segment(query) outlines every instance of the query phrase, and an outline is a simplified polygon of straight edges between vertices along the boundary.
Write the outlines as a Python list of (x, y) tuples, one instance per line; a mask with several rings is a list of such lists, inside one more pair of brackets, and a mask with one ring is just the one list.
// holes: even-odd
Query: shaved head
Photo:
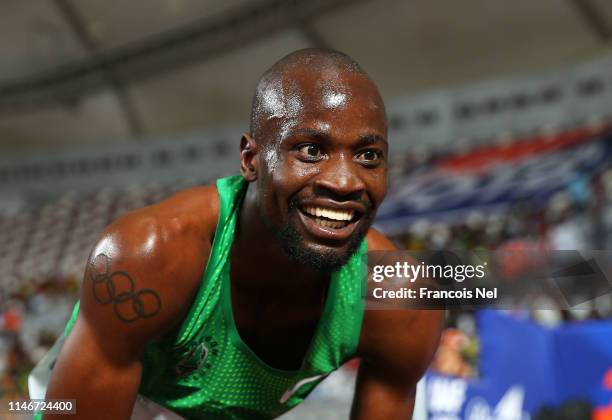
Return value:
[[(256, 141), (265, 142), (270, 139), (270, 133), (266, 133), (264, 129), (265, 123), (272, 120), (284, 118), (296, 118), (304, 106), (304, 94), (318, 94), (325, 95), (325, 104), (331, 107), (342, 105), (345, 97), (340, 88), (335, 90), (332, 87), (342, 85), (339, 81), (343, 75), (349, 74), (356, 75), (372, 84), (376, 93), (374, 100), (384, 113), (384, 105), (373, 82), (356, 61), (346, 54), (334, 50), (314, 48), (309, 48), (293, 52), (282, 58), (270, 67), (261, 77), (258, 82), (253, 99), (250, 120), (250, 133)], [(321, 89), (316, 92), (305, 92), (298, 79), (306, 74), (319, 79)]]

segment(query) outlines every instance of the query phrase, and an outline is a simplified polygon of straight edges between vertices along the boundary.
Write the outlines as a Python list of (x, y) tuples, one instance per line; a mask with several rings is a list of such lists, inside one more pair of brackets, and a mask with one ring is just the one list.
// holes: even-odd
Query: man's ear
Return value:
[(241, 173), (247, 182), (252, 182), (257, 179), (258, 157), (259, 157), (257, 144), (250, 134), (246, 133), (242, 137), (240, 143), (240, 163)]

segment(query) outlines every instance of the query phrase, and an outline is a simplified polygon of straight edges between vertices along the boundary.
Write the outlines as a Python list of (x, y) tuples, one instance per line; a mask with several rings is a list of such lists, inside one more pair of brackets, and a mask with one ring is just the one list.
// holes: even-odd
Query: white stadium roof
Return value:
[(137, 141), (161, 135), (247, 120), (252, 92), (258, 77), (271, 63), (292, 50), (310, 46), (332, 47), (352, 55), (374, 77), (386, 99), (493, 77), (514, 75), (556, 67), (607, 52), (612, 30), (612, 2), (604, 0), (463, 0), (459, 2), (436, 0), (217, 0), (149, 0), (145, 1), (93, 0), (3, 0), (0, 6), (0, 150), (66, 147), (77, 144)]

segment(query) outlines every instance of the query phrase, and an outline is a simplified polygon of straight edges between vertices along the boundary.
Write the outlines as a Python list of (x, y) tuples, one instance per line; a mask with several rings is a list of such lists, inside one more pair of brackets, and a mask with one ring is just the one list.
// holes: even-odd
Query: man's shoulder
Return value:
[(155, 217), (158, 222), (179, 228), (176, 233), (180, 234), (186, 232), (185, 228), (198, 230), (199, 234), (213, 235), (215, 230), (219, 211), (219, 195), (215, 185), (206, 185), (185, 189), (151, 206), (143, 208), (133, 212), (133, 215), (143, 217)]
[[(104, 236), (127, 243), (121, 249), (126, 252), (137, 251), (146, 243), (156, 251), (154, 256), (159, 257), (166, 253), (174, 254), (178, 245), (189, 245), (197, 248), (209, 242), (215, 232), (219, 209), (219, 200), (217, 191), (214, 185), (191, 188), (181, 191), (158, 203), (131, 211), (122, 216), (109, 225), (105, 231)], [(141, 257), (148, 257), (152, 253), (137, 253)]]
[(89, 320), (104, 326), (124, 330), (129, 336), (133, 334), (133, 326), (138, 325), (142, 341), (147, 341), (169, 332), (183, 319), (199, 287), (203, 270), (207, 263), (218, 214), (218, 196), (214, 186), (205, 186), (182, 191), (159, 203), (129, 212), (110, 224), (94, 247), (89, 260), (81, 294), (82, 307), (87, 311)]

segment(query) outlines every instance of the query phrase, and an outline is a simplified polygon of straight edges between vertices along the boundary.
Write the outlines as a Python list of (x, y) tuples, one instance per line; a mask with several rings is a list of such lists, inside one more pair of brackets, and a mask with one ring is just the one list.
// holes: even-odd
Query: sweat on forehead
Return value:
[[(358, 75), (371, 82), (368, 76), (354, 59), (340, 52), (326, 49), (309, 48), (296, 51), (287, 55), (271, 66), (261, 77), (257, 85), (252, 104), (250, 123), (250, 133), (257, 140), (264, 136), (261, 130), (265, 121), (275, 118), (289, 118), (297, 116), (305, 104), (303, 102), (304, 96), (296, 77), (298, 73), (320, 79), (323, 84), (332, 79), (339, 79), (344, 74), (350, 73)], [(338, 104), (342, 101), (342, 93), (330, 95), (327, 101), (331, 107)]]

